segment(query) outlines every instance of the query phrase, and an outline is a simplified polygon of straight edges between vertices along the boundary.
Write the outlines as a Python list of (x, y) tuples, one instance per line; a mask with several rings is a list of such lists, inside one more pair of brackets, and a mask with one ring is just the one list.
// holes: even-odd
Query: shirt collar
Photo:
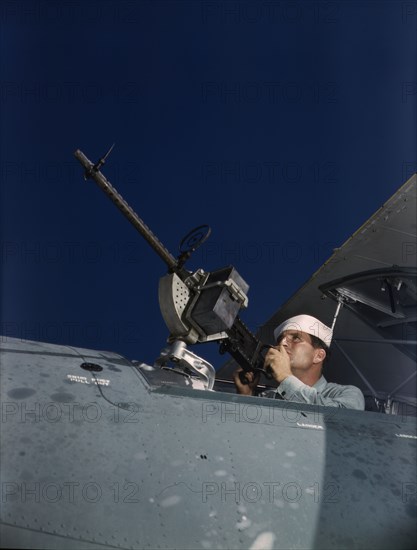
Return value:
[(322, 375), (320, 379), (311, 387), (313, 387), (318, 391), (320, 392), (323, 391), (327, 384), (327, 382), (323, 375)]

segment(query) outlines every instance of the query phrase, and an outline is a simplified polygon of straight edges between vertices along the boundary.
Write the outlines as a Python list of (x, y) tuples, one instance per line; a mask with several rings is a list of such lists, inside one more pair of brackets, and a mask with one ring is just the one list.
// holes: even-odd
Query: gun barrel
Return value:
[(159, 240), (150, 229), (125, 200), (97, 168), (80, 150), (76, 150), (74, 155), (84, 168), (86, 174), (86, 178), (92, 178), (96, 183), (107, 195), (123, 214), (139, 232), (153, 249), (161, 258), (165, 262), (169, 269), (175, 271), (178, 266), (178, 262), (175, 258)]

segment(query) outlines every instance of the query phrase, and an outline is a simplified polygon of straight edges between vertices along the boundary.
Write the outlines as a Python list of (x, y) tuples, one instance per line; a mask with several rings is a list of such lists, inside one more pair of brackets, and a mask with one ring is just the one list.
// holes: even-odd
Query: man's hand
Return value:
[(282, 345), (278, 345), (270, 348), (265, 357), (264, 367), (266, 371), (270, 371), (274, 379), (279, 383), (283, 382), (288, 376), (292, 375), (290, 364), (290, 358), (285, 347)]
[[(253, 395), (259, 381), (260, 377), (260, 373), (249, 372), (245, 372), (241, 367), (233, 373), (233, 377), (234, 381), (237, 391), (237, 393), (245, 395)], [(240, 373), (244, 373), (241, 376), (245, 378), (248, 382), (248, 384), (243, 384), (240, 377)]]

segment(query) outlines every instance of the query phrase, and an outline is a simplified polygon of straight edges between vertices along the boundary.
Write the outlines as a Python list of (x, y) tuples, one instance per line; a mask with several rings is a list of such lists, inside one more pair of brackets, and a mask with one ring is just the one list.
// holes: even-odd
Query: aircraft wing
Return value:
[[(399, 403), (408, 407), (408, 415), (416, 405), (416, 299), (417, 291), (416, 268), (416, 191), (417, 177), (415, 173), (403, 186), (340, 247), (334, 250), (333, 254), (312, 276), (261, 328), (257, 335), (265, 342), (273, 342), (273, 329), (289, 317), (303, 313), (314, 315), (331, 327), (339, 300), (343, 304), (336, 322), (330, 360), (324, 372), (327, 379), (336, 383), (357, 385), (368, 398), (367, 408), (381, 407), (384, 403), (393, 412), (398, 412)], [(231, 361), (218, 371), (218, 378), (229, 378), (236, 365)]]

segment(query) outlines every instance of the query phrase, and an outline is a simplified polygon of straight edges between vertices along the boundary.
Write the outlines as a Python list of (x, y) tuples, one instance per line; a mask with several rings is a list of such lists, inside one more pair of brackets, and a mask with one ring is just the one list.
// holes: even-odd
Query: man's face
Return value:
[(291, 369), (302, 370), (307, 370), (320, 361), (319, 349), (313, 347), (311, 340), (310, 335), (304, 332), (295, 330), (287, 330), (277, 339), (277, 345), (281, 344), (286, 350), (290, 358), (290, 363)]

